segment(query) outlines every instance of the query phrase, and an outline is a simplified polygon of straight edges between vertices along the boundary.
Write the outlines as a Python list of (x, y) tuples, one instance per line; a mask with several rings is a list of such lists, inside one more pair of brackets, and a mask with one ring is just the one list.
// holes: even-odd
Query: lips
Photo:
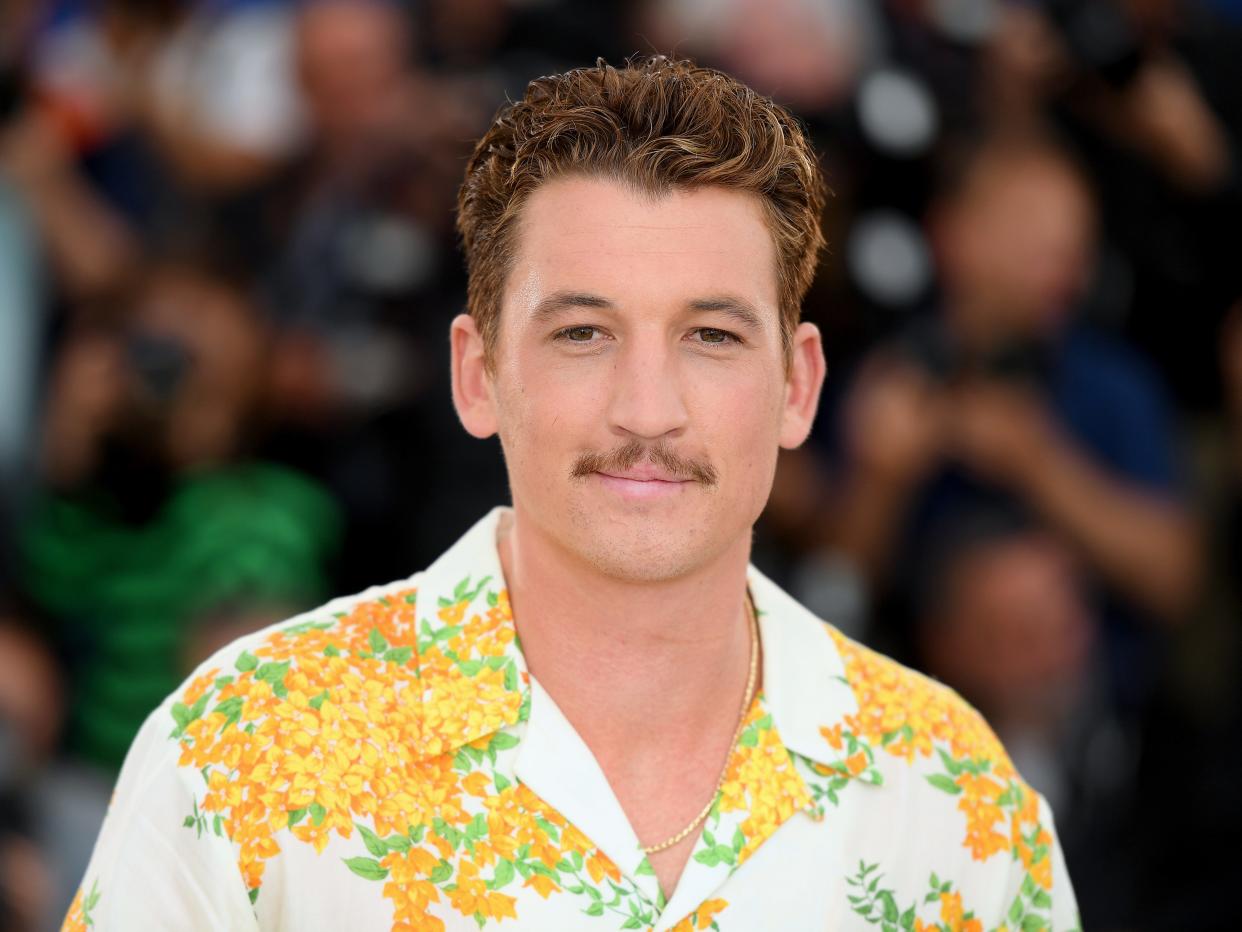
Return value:
[(611, 472), (598, 471), (598, 474), (609, 478), (638, 482), (654, 482), (677, 483), (689, 481), (658, 469), (652, 468), (637, 468), (623, 471)]
[(648, 501), (678, 494), (694, 483), (690, 480), (684, 480), (658, 470), (635, 469), (616, 474), (597, 472), (594, 475), (604, 487), (623, 499), (633, 501)]

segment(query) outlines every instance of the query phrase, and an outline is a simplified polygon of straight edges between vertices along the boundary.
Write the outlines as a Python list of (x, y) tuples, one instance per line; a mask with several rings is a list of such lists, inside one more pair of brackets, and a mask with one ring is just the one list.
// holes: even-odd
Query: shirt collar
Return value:
[(417, 595), (419, 677), (422, 686), (420, 751), (425, 758), (449, 753), (520, 721), (526, 710), (528, 674), (516, 635), (496, 543), (496, 531), (505, 509), (497, 507), (478, 522), (418, 578)]
[(846, 667), (827, 625), (752, 566), (748, 572), (748, 583), (759, 618), (763, 653), (763, 691), (765, 703), (786, 748), (817, 763), (832, 766), (840, 760), (840, 754), (830, 743), (824, 731), (859, 713), (857, 696), (846, 678)]
[[(486, 515), (420, 576), (417, 596), (419, 669), (423, 690), (422, 752), (428, 757), (450, 752), (517, 722), (525, 715), (528, 677), (514, 626), (496, 543), (497, 526), (509, 509), (499, 506)], [(840, 755), (827, 740), (825, 730), (858, 713), (858, 701), (845, 676), (846, 667), (827, 626), (755, 568), (748, 568), (748, 583), (759, 617), (763, 657), (763, 692), (765, 704), (787, 749), (827, 767), (838, 763)]]

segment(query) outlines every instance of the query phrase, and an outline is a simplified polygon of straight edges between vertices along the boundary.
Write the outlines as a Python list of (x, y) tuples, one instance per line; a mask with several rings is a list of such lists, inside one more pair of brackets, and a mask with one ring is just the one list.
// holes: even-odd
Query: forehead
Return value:
[(663, 307), (679, 306), (711, 294), (728, 294), (745, 299), (777, 323), (778, 290), (776, 248), (758, 195), (713, 185), (652, 195), (620, 181), (575, 175), (549, 181), (534, 191), (523, 207), (517, 230), (515, 255), (503, 304), (518, 310), (557, 290), (568, 289), (596, 293), (620, 306)]
[(968, 185), (963, 199), (968, 206), (992, 212), (1020, 214), (1027, 209), (1045, 207), (1052, 213), (1069, 212), (1077, 219), (1091, 212), (1091, 195), (1084, 183), (1069, 166), (1047, 156), (1030, 154), (1025, 156), (998, 157), (976, 168), (976, 175)]

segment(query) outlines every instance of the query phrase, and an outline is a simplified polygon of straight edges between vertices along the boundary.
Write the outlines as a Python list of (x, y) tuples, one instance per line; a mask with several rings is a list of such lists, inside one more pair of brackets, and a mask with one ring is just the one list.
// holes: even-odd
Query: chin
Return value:
[(638, 583), (656, 583), (683, 577), (714, 560), (732, 544), (741, 529), (709, 525), (687, 518), (684, 514), (661, 516), (655, 513), (616, 515), (604, 514), (602, 509), (574, 509), (570, 517), (567, 539), (562, 541), (565, 546), (601, 574), (619, 580)]
[(635, 583), (657, 583), (684, 577), (708, 561), (706, 555), (689, 547), (670, 546), (667, 540), (645, 546), (640, 543), (598, 539), (587, 542), (578, 551), (580, 557), (602, 575), (621, 581)]

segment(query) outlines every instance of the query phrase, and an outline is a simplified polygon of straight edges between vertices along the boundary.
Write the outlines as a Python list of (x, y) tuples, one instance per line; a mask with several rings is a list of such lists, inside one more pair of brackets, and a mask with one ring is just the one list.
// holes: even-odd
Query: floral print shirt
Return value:
[(668, 900), (591, 751), (525, 669), (495, 547), (497, 508), (421, 575), (345, 599), (241, 639), (215, 655), (147, 720), (127, 758), (85, 880), (65, 919), (64, 930), (470, 930), (840, 930), (1070, 930), (1079, 926), (1072, 892), (1047, 805), (1020, 777), (984, 720), (950, 690), (845, 638), (813, 616), (752, 568), (748, 583), (760, 617), (765, 682), (727, 763), (725, 780), (678, 886)]

